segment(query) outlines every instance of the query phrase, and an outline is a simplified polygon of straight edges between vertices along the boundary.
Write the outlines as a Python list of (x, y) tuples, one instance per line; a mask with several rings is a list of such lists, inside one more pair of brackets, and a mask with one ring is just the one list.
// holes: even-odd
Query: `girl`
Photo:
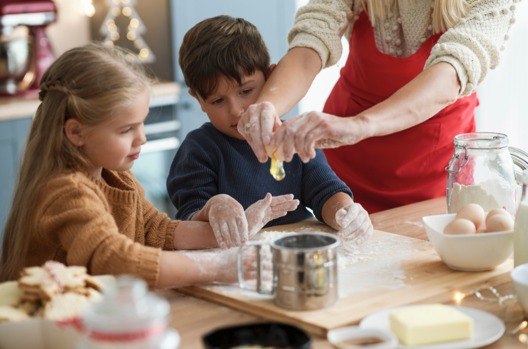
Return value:
[[(90, 44), (67, 51), (51, 65), (40, 81), (40, 104), (31, 128), (11, 211), (6, 224), (1, 261), (0, 280), (16, 279), (23, 267), (43, 264), (46, 260), (55, 260), (70, 265), (86, 266), (90, 274), (133, 274), (146, 280), (149, 286), (158, 288), (177, 287), (214, 281), (235, 282), (237, 249), (224, 250), (219, 253), (196, 252), (187, 254), (170, 250), (218, 247), (218, 240), (228, 241), (228, 246), (241, 245), (248, 237), (248, 226), (257, 231), (270, 220), (279, 217), (297, 205), (290, 196), (276, 197), (267, 196), (244, 211), (236, 201), (222, 196), (212, 198), (204, 218), (210, 221), (174, 221), (154, 208), (144, 197), (143, 189), (129, 170), (140, 154), (141, 145), (145, 143), (144, 121), (149, 111), (149, 79), (141, 65), (131, 60), (131, 56), (122, 50), (97, 44)], [(244, 262), (249, 277), (253, 276), (252, 259), (250, 255)], [(231, 212), (227, 217), (222, 213)]]

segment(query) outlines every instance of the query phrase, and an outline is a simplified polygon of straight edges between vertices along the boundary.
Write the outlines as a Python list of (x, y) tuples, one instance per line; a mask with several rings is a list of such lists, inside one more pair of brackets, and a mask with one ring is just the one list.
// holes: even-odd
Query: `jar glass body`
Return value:
[(448, 173), (446, 191), (448, 213), (454, 213), (464, 206), (469, 203), (479, 203), (486, 211), (500, 207), (515, 215), (520, 188), (515, 178), (514, 164), (508, 148), (508, 138), (505, 134), (482, 132), (459, 134), (454, 139), (454, 154), (446, 170)]
[(528, 171), (524, 171), (523, 176), (523, 183), (521, 199), (519, 205), (516, 215), (514, 227), (514, 267), (528, 262)]

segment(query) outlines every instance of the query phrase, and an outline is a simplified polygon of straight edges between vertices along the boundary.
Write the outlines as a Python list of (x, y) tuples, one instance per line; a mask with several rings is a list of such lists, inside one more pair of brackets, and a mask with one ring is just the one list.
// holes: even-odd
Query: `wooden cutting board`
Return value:
[[(379, 231), (375, 231), (373, 236), (357, 251), (346, 253), (339, 251), (338, 264), (339, 300), (335, 305), (324, 309), (312, 311), (291, 311), (275, 306), (271, 297), (259, 295), (249, 291), (239, 289), (236, 285), (218, 285), (183, 288), (181, 292), (217, 303), (270, 320), (288, 323), (298, 326), (316, 335), (325, 335), (330, 329), (356, 324), (368, 314), (392, 307), (420, 303), (447, 303), (454, 300), (455, 292), (470, 293), (479, 287), (506, 281), (513, 266), (512, 260), (507, 261), (492, 271), (482, 272), (462, 272), (449, 269), (440, 259), (432, 247), (430, 242)], [(312, 222), (272, 228), (262, 232), (262, 240), (269, 240), (295, 232), (331, 231), (325, 226)]]

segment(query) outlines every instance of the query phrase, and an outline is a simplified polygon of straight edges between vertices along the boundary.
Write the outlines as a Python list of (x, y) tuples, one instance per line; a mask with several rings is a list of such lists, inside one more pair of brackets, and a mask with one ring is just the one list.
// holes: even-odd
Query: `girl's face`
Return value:
[(255, 103), (266, 80), (264, 73), (261, 71), (257, 71), (251, 75), (242, 74), (241, 86), (236, 81), (223, 76), (219, 78), (217, 89), (209, 96), (205, 100), (191, 92), (190, 93), (199, 101), (201, 108), (207, 115), (212, 124), (221, 132), (232, 137), (242, 140), (245, 138), (237, 131), (237, 124), (242, 114), (251, 104)]
[(144, 126), (144, 122), (149, 112), (149, 93), (146, 88), (142, 93), (138, 95), (136, 99), (127, 105), (123, 107), (107, 122), (97, 126), (87, 129), (83, 132), (82, 149), (85, 154), (93, 166), (90, 172), (97, 178), (101, 177), (102, 167), (109, 170), (120, 171), (129, 170), (140, 154), (141, 147), (146, 141)]

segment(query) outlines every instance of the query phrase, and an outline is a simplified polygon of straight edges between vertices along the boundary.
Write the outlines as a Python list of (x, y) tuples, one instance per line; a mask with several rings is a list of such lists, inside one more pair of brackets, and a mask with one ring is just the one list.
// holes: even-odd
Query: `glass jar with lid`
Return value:
[(77, 345), (77, 349), (116, 349), (120, 348), (133, 349), (175, 349), (179, 347), (180, 338), (178, 332), (167, 327), (170, 308), (168, 301), (147, 290), (147, 284), (143, 280), (127, 275), (121, 275), (116, 278), (115, 283), (105, 289), (102, 300), (89, 306), (83, 314), (82, 321), (82, 335)]
[(509, 141), (506, 134), (485, 132), (459, 134), (454, 137), (454, 153), (446, 169), (448, 173), (447, 182), (447, 209), (449, 213), (453, 213), (469, 203), (479, 203), (486, 211), (500, 207), (505, 209), (514, 216), (517, 208), (517, 199), (520, 187), (516, 180), (514, 162), (508, 146)]

